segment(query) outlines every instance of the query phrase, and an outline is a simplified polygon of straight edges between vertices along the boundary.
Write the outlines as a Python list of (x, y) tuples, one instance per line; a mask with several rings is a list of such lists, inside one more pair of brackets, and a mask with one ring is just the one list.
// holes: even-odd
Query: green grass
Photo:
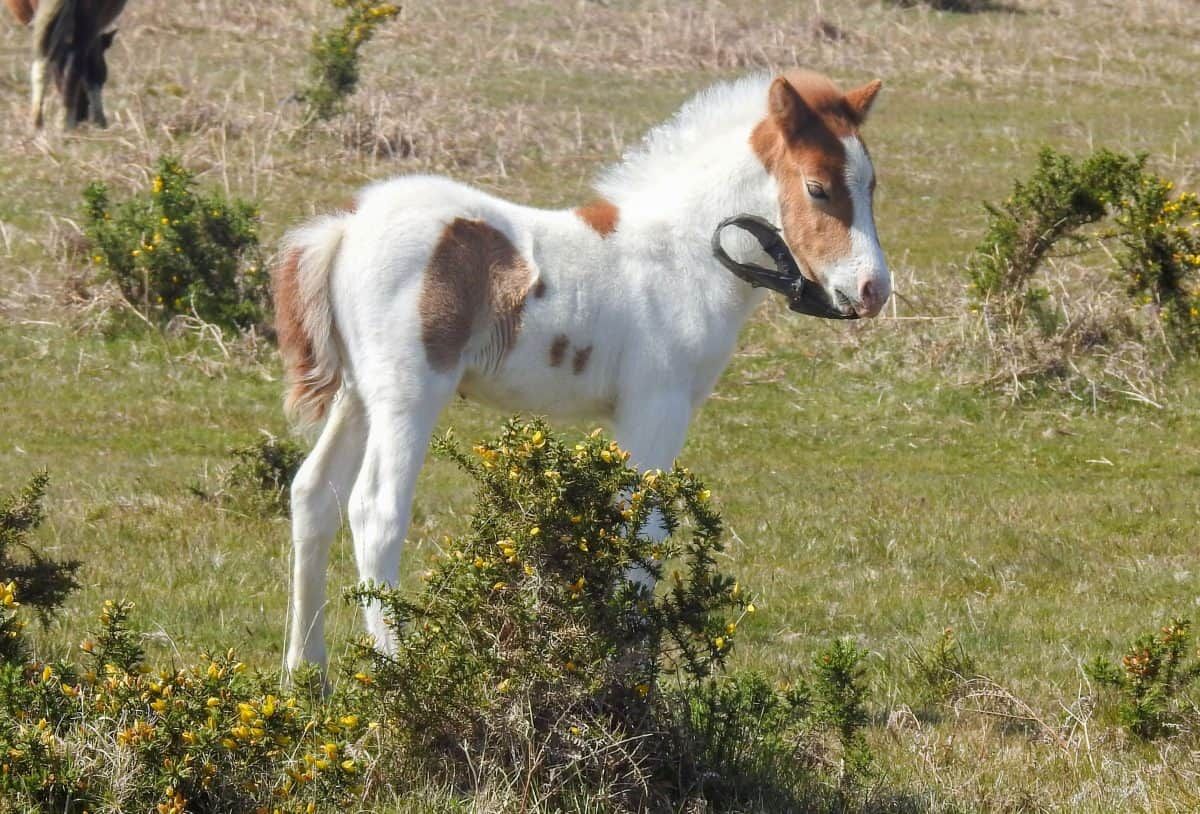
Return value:
[[(110, 131), (33, 138), (24, 132), (26, 34), (0, 26), (0, 104), (14, 125), (0, 135), (0, 226), (0, 488), (13, 489), (41, 467), (50, 470), (49, 521), (39, 537), (51, 553), (83, 559), (82, 589), (35, 639), (43, 656), (67, 652), (105, 598), (131, 598), (151, 637), (152, 661), (234, 644), (257, 667), (278, 665), (287, 603), (288, 523), (200, 500), (189, 486), (213, 487), (230, 449), (265, 431), (283, 435), (280, 370), (271, 350), (185, 337), (99, 336), (63, 292), (80, 270), (63, 257), (87, 180), (103, 179), (119, 190), (139, 180), (159, 152), (176, 151), (208, 183), (260, 201), (268, 240), (305, 216), (339, 205), (367, 180), (407, 171), (444, 171), (520, 201), (565, 206), (585, 199), (592, 174), (699, 86), (753, 68), (807, 62), (850, 84), (881, 75), (887, 84), (865, 133), (881, 176), (876, 217), (898, 281), (900, 316), (947, 317), (850, 327), (797, 320), (772, 305), (751, 326), (715, 397), (697, 417), (681, 461), (707, 477), (731, 529), (728, 567), (757, 593), (760, 612), (744, 629), (733, 660), (787, 681), (833, 636), (850, 635), (870, 652), (878, 799), (903, 796), (936, 810), (1187, 810), (1198, 806), (1195, 735), (1158, 749), (1127, 745), (1097, 717), (1084, 733), (1063, 710), (1083, 710), (1092, 694), (1079, 665), (1099, 652), (1114, 658), (1134, 635), (1200, 604), (1200, 388), (1194, 363), (1174, 370), (1163, 408), (1052, 397), (1020, 407), (970, 386), (954, 347), (964, 328), (962, 261), (983, 231), (982, 201), (1003, 197), (1045, 144), (1078, 153), (1097, 147), (1151, 151), (1153, 169), (1194, 190), (1200, 171), (1193, 92), (1200, 79), (1193, 44), (1200, 35), (1190, 4), (1166, 0), (1129, 9), (1088, 2), (1023, 2), (1019, 14), (948, 15), (862, 4), (823, 4), (821, 14), (852, 38), (832, 44), (808, 34), (814, 12), (781, 2), (679, 9), (664, 3), (470, 5), (417, 5), (369, 46), (363, 86), (348, 118), (305, 134), (296, 129), (301, 110), (286, 99), (299, 85), (311, 27), (326, 19), (317, 0), (251, 10), (230, 1), (206, 4), (211, 20), (157, 0), (129, 7), (111, 60)], [(904, 724), (903, 708), (917, 696), (908, 656), (950, 626), (986, 675), (1027, 704), (1036, 719), (1003, 717), (979, 700)], [(422, 473), (403, 570), (410, 586), (445, 536), (465, 528), (470, 502), (462, 475), (435, 461)], [(355, 574), (348, 540), (341, 539), (331, 575), (333, 649), (358, 629), (354, 613), (336, 599)], [(491, 432), (502, 415), (457, 402), (441, 422), (468, 440)], [(349, 144), (354, 124), (378, 136), (411, 138), (414, 154), (393, 159)], [(1046, 740), (1060, 726), (1066, 749)]]

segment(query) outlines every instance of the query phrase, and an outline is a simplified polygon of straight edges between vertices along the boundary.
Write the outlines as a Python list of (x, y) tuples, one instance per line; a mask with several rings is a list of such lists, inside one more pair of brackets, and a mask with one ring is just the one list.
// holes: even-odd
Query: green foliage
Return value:
[(226, 199), (220, 192), (197, 192), (193, 174), (172, 157), (163, 157), (157, 162), (149, 193), (114, 205), (105, 184), (93, 181), (85, 190), (85, 232), (92, 245), (92, 262), (99, 270), (101, 278), (114, 281), (128, 302), (151, 321), (164, 323), (174, 316), (191, 314), (226, 328), (245, 329), (263, 323), (268, 294), (268, 280), (259, 246), (257, 209), (246, 201)]
[(1118, 266), (1131, 295), (1160, 309), (1162, 322), (1179, 345), (1194, 350), (1200, 342), (1200, 200), (1196, 193), (1185, 192), (1173, 197), (1174, 183), (1151, 175), (1144, 174), (1125, 190), (1116, 219), (1118, 239), (1122, 247), (1117, 256)]
[(80, 646), (84, 664), (0, 663), (0, 799), (15, 810), (82, 812), (92, 810), (171, 812), (213, 812), (267, 810), (299, 812), (350, 807), (360, 798), (371, 758), (366, 745), (375, 730), (354, 709), (354, 694), (342, 694), (325, 701), (276, 695), (276, 680), (250, 674), (232, 652), (204, 656), (192, 667), (152, 670), (143, 663), (138, 634), (129, 627), (130, 603), (107, 602), (100, 616), (100, 631)]
[(339, 26), (314, 35), (310, 53), (308, 86), (300, 93), (300, 98), (307, 105), (310, 115), (318, 119), (328, 119), (341, 111), (345, 99), (355, 91), (359, 78), (359, 50), (374, 34), (378, 27), (400, 13), (400, 7), (391, 3), (383, 3), (372, 0), (331, 0), (333, 7), (346, 11)]
[(269, 513), (287, 514), (290, 504), (290, 485), (306, 454), (304, 448), (298, 443), (266, 434), (255, 442), (233, 448), (231, 453), (235, 461), (222, 478), (222, 491), (238, 497)]
[(936, 640), (922, 650), (915, 650), (910, 654), (909, 661), (918, 680), (919, 699), (922, 704), (931, 705), (942, 703), (951, 697), (964, 681), (976, 672), (975, 660), (965, 649), (952, 628), (946, 627)]
[[(382, 602), (397, 640), (393, 655), (367, 649), (386, 720), (431, 767), (461, 779), (484, 762), (494, 769), (528, 773), (527, 781), (548, 789), (570, 782), (607, 785), (618, 794), (645, 795), (645, 777), (661, 768), (667, 741), (660, 695), (664, 670), (678, 671), (684, 682), (698, 681), (723, 664), (737, 636), (738, 620), (754, 608), (740, 585), (716, 569), (722, 525), (703, 485), (688, 470), (637, 472), (625, 466), (629, 455), (595, 432), (571, 447), (552, 436), (543, 421), (508, 422), (499, 438), (463, 452), (447, 438), (435, 442), (436, 452), (456, 462), (477, 481), (477, 501), (468, 536), (443, 542), (443, 553), (416, 596), (376, 587), (354, 591), (357, 600)], [(631, 569), (643, 569), (666, 586), (657, 593), (625, 577)], [(660, 523), (669, 535), (659, 543), (641, 531), (648, 522)]]
[[(989, 227), (966, 267), (976, 301), (971, 310), (983, 310), (991, 370), (987, 380), (1019, 393), (1048, 386), (1094, 402), (1100, 387), (1153, 403), (1164, 371), (1182, 354), (1194, 354), (1200, 347), (1200, 203), (1192, 192), (1172, 197), (1173, 184), (1146, 171), (1147, 155), (1123, 155), (1102, 149), (1080, 160), (1045, 148), (1030, 179), (1014, 184), (1013, 194), (1000, 206), (988, 205)], [(1077, 278), (1043, 279), (1050, 258), (1063, 255), (1066, 247), (1075, 252), (1083, 264)]]
[(1015, 182), (1011, 196), (1000, 206), (985, 204), (990, 216), (987, 231), (967, 268), (974, 291), (982, 300), (999, 302), (1003, 315), (1012, 323), (1020, 322), (1030, 308), (1045, 299), (1047, 290), (1034, 284), (1034, 277), (1041, 267), (1048, 253), (1062, 241), (1078, 241), (1079, 228), (1103, 219), (1109, 209), (1139, 179), (1146, 156), (1129, 157), (1102, 149), (1081, 161), (1047, 148), (1039, 153), (1037, 169), (1026, 182)]
[[(43, 502), (49, 481), (48, 475), (44, 472), (33, 476), (22, 490), (0, 500), (0, 586), (12, 582), (22, 602), (36, 608), (43, 616), (60, 607), (70, 593), (79, 587), (75, 575), (81, 563), (75, 560), (57, 561), (42, 556), (30, 543), (29, 536), (44, 520)], [(19, 559), (14, 556), (19, 549), (24, 555)]]
[(1153, 739), (1170, 733), (1178, 727), (1184, 701), (1181, 696), (1200, 676), (1200, 659), (1192, 651), (1192, 639), (1189, 619), (1175, 618), (1157, 632), (1143, 634), (1132, 643), (1118, 667), (1100, 656), (1086, 666), (1086, 673), (1095, 681), (1116, 691), (1118, 720), (1133, 734), (1144, 739)]
[(857, 782), (870, 772), (871, 756), (861, 731), (869, 719), (865, 705), (867, 689), (863, 679), (865, 651), (858, 648), (848, 639), (834, 640), (826, 649), (814, 656), (815, 677), (812, 688), (815, 718), (838, 733), (843, 751), (843, 779), (849, 782)]
[(673, 717), (672, 735), (689, 797), (700, 796), (724, 809), (742, 803), (785, 810), (809, 780), (812, 762), (805, 751), (813, 721), (813, 704), (808, 684), (800, 682), (778, 690), (756, 672), (720, 676), (697, 684), (668, 689), (664, 697)]

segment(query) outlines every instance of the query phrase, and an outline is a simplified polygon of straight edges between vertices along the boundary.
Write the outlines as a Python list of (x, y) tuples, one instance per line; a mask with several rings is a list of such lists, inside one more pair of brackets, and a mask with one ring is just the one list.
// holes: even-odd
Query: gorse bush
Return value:
[(221, 491), (269, 513), (287, 514), (290, 504), (290, 485), (306, 454), (304, 448), (298, 443), (268, 435), (260, 438), (254, 442), (234, 448), (230, 451), (235, 463), (222, 475)]
[(1015, 182), (1011, 196), (1001, 205), (986, 204), (989, 215), (988, 229), (967, 268), (975, 292), (982, 300), (998, 300), (1003, 314), (1012, 322), (1020, 321), (1029, 309), (1045, 299), (1048, 291), (1034, 279), (1049, 253), (1064, 241), (1080, 241), (1079, 228), (1105, 218), (1109, 208), (1138, 179), (1145, 161), (1144, 157), (1130, 157), (1102, 150), (1079, 162), (1066, 155), (1045, 148), (1039, 155), (1037, 169), (1026, 182)]
[(6, 586), (6, 594), (11, 602), (14, 591), (19, 593), (23, 602), (37, 609), (43, 617), (61, 606), (70, 593), (80, 587), (75, 577), (81, 563), (75, 560), (59, 561), (44, 557), (31, 543), (30, 536), (45, 518), (43, 503), (49, 482), (49, 476), (43, 472), (33, 476), (23, 489), (0, 500), (0, 586)]
[(157, 162), (148, 193), (114, 205), (105, 184), (95, 181), (85, 189), (85, 232), (92, 245), (92, 259), (101, 279), (114, 281), (127, 301), (151, 321), (165, 323), (174, 316), (191, 314), (225, 328), (246, 329), (263, 323), (268, 296), (268, 280), (259, 246), (257, 208), (244, 201), (226, 199), (221, 193), (196, 191), (194, 175), (173, 158), (163, 157)]
[(1158, 309), (1167, 332), (1186, 350), (1195, 350), (1200, 341), (1200, 199), (1193, 191), (1173, 195), (1175, 185), (1168, 180), (1144, 174), (1125, 189), (1115, 220), (1117, 226), (1116, 235), (1121, 247), (1116, 256), (1120, 272), (1131, 295)]
[(939, 704), (950, 699), (955, 693), (976, 671), (975, 660), (966, 650), (952, 628), (946, 627), (933, 642), (920, 650), (914, 649), (908, 658), (918, 682), (918, 701), (923, 707)]
[(1190, 621), (1176, 617), (1157, 632), (1141, 635), (1130, 645), (1119, 667), (1099, 656), (1086, 667), (1087, 674), (1098, 683), (1115, 691), (1118, 721), (1137, 737), (1151, 739), (1168, 734), (1177, 728), (1183, 717), (1182, 711), (1187, 707), (1183, 694), (1200, 676), (1200, 655), (1193, 651)]
[(814, 723), (811, 689), (803, 680), (783, 688), (773, 687), (764, 677), (754, 672), (719, 676), (695, 685), (668, 688), (663, 695), (672, 719), (673, 752), (681, 758), (682, 776), (691, 780), (688, 797), (705, 799), (723, 808), (741, 802), (755, 802), (771, 808), (783, 808), (796, 797), (796, 790), (810, 783), (815, 768), (807, 751)]
[(861, 732), (869, 720), (865, 705), (867, 689), (863, 677), (863, 660), (867, 654), (847, 639), (833, 641), (828, 648), (815, 656), (813, 662), (815, 674), (813, 685), (814, 712), (815, 718), (838, 734), (842, 750), (842, 781), (849, 783), (857, 783), (868, 774), (870, 767), (870, 753)]
[[(1173, 184), (1146, 171), (1146, 155), (1129, 156), (1101, 150), (1081, 160), (1047, 149), (1040, 152), (1037, 168), (1027, 180), (1015, 183), (1012, 194), (1000, 206), (988, 204), (988, 230), (966, 266), (975, 302), (972, 308), (984, 314), (990, 365), (987, 380), (1018, 392), (1047, 386), (1069, 392), (1087, 388), (1094, 400), (1101, 386), (1146, 400), (1172, 357), (1200, 349), (1200, 206), (1194, 193), (1173, 194)], [(1072, 256), (1077, 273), (1052, 279), (1045, 273), (1051, 262)]]
[[(153, 670), (143, 663), (139, 635), (128, 626), (132, 605), (108, 601), (100, 615), (98, 632), (80, 645), (81, 664), (0, 659), (0, 811), (81, 812), (103, 810), (157, 812), (306, 812), (352, 808), (363, 798), (375, 728), (356, 712), (353, 693), (324, 700), (277, 694), (277, 680), (250, 673), (232, 652), (204, 656), (192, 667)], [(7, 606), (10, 594), (0, 591)]]
[(327, 119), (340, 112), (345, 99), (355, 91), (359, 78), (359, 52), (361, 47), (372, 38), (377, 28), (400, 13), (400, 7), (391, 3), (375, 2), (371, 0), (331, 0), (333, 7), (345, 11), (341, 23), (328, 31), (314, 34), (309, 60), (309, 85), (299, 94), (313, 118)]
[[(635, 808), (667, 755), (660, 695), (665, 674), (678, 674), (684, 682), (697, 682), (721, 666), (736, 640), (739, 621), (755, 609), (743, 587), (716, 569), (722, 526), (703, 485), (687, 470), (639, 473), (626, 466), (628, 455), (596, 432), (572, 446), (556, 440), (543, 422), (512, 422), (497, 439), (464, 452), (446, 438), (434, 443), (436, 451), (458, 463), (477, 483), (477, 500), (469, 535), (443, 542), (443, 553), (415, 597), (376, 587), (356, 591), (357, 600), (382, 602), (396, 637), (395, 653), (367, 651), (386, 724), (409, 740), (410, 751), (461, 781), (482, 764), (501, 771), (528, 772), (527, 782), (548, 790), (580, 783), (604, 787)], [(658, 593), (625, 576), (638, 568), (666, 584)], [(668, 535), (659, 542), (641, 531), (649, 521), (661, 525)]]
[[(476, 479), (478, 502), (469, 533), (446, 542), (420, 590), (411, 595), (369, 586), (350, 592), (357, 602), (382, 602), (397, 640), (385, 654), (363, 641), (328, 699), (315, 672), (297, 679), (301, 694), (279, 692), (278, 677), (249, 671), (232, 650), (203, 655), (192, 666), (148, 666), (129, 603), (107, 602), (99, 617), (99, 629), (81, 643), (72, 660), (51, 663), (31, 658), (22, 637), (20, 587), (0, 584), (0, 811), (288, 812), (375, 809), (400, 795), (425, 793), (431, 784), (460, 793), (518, 790), (531, 811), (600, 804), (610, 811), (679, 810), (702, 801), (751, 810), (807, 810), (811, 801), (842, 805), (846, 786), (865, 771), (863, 653), (848, 642), (836, 642), (816, 657), (811, 676), (776, 689), (758, 675), (726, 675), (721, 669), (754, 606), (745, 587), (718, 569), (722, 525), (704, 485), (686, 469), (640, 473), (627, 467), (628, 454), (596, 432), (571, 445), (555, 439), (543, 422), (512, 421), (497, 438), (464, 451), (445, 438), (434, 445)], [(11, 504), (12, 527), (30, 528), (40, 517), (42, 480)], [(263, 444), (246, 447), (251, 479), (266, 484), (287, 465), (264, 464)], [(840, 770), (811, 751), (820, 739), (825, 753), (840, 751)], [(656, 589), (626, 578), (639, 568), (659, 583)]]

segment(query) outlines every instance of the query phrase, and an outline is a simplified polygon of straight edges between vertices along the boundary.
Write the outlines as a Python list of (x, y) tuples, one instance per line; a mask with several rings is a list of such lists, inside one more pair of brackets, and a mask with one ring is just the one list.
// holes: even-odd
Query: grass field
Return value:
[[(397, 173), (440, 171), (516, 200), (547, 206), (569, 206), (588, 198), (589, 178), (694, 91), (721, 77), (800, 64), (826, 71), (847, 86), (880, 76), (886, 84), (865, 133), (880, 176), (876, 218), (899, 292), (885, 319), (850, 327), (794, 318), (772, 302), (755, 318), (713, 399), (697, 418), (681, 460), (708, 479), (730, 528), (729, 568), (757, 593), (759, 610), (733, 660), (786, 681), (830, 638), (848, 635), (868, 650), (878, 773), (869, 799), (924, 810), (1200, 811), (1200, 738), (1195, 729), (1150, 746), (1129, 741), (1102, 712), (1080, 665), (1097, 654), (1117, 658), (1128, 640), (1176, 615), (1200, 614), (1200, 366), (1181, 361), (1149, 404), (1129, 398), (1050, 397), (1017, 405), (978, 386), (962, 341), (979, 330), (966, 306), (963, 263), (986, 223), (981, 201), (1002, 199), (1045, 144), (1078, 155), (1098, 147), (1151, 153), (1150, 167), (1187, 190), (1200, 187), (1200, 18), (1192, 1), (1023, 0), (987, 13), (957, 15), (864, 2), (532, 2), (412, 4), (369, 45), (363, 87), (343, 118), (303, 131), (297, 91), (311, 32), (332, 18), (319, 0), (251, 6), (231, 0), (131, 2), (110, 58), (109, 129), (34, 135), (25, 127), (28, 35), (6, 19), (0, 34), (0, 288), (0, 488), (14, 489), (41, 467), (51, 472), (50, 518), (39, 539), (49, 553), (83, 559), (82, 590), (34, 637), (43, 656), (68, 652), (104, 598), (135, 600), (155, 660), (188, 657), (207, 647), (237, 646), (247, 661), (268, 669), (280, 661), (287, 592), (287, 522), (197, 499), (190, 487), (213, 490), (232, 446), (287, 431), (281, 412), (281, 369), (268, 342), (187, 332), (104, 335), (95, 329), (109, 303), (86, 300), (86, 270), (76, 256), (83, 185), (97, 178), (120, 190), (142, 184), (159, 154), (176, 153), (210, 185), (259, 202), (268, 242), (305, 216), (341, 205), (363, 182)], [(470, 501), (459, 473), (437, 461), (423, 472), (403, 568), (410, 585), (444, 536), (465, 528)], [(910, 657), (950, 627), (990, 681), (955, 704), (911, 713), (919, 688)], [(460, 402), (441, 421), (467, 440), (491, 433), (503, 416)], [(350, 543), (335, 547), (333, 586), (353, 580)], [(351, 608), (333, 608), (333, 644), (358, 630)]]

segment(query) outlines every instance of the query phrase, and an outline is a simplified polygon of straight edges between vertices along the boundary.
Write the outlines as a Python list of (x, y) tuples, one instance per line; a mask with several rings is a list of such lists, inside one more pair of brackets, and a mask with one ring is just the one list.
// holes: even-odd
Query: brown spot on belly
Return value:
[(551, 367), (559, 367), (563, 362), (569, 343), (568, 337), (560, 334), (553, 341), (550, 347), (549, 356), (549, 363)]
[(608, 200), (600, 198), (590, 202), (573, 210), (581, 219), (602, 237), (606, 237), (613, 233), (617, 227), (619, 219), (619, 209)]
[(514, 343), (519, 332), (522, 309), (532, 274), (528, 265), (505, 235), (485, 222), (459, 218), (447, 225), (430, 259), (423, 281), (419, 307), (423, 342), (429, 363), (435, 370), (444, 371), (455, 367), (475, 332), (489, 329), (493, 338), (481, 348), (488, 366), (497, 367)]
[(573, 373), (577, 375), (581, 374), (587, 365), (592, 351), (592, 346), (588, 346), (577, 350), (574, 356), (572, 365)]

